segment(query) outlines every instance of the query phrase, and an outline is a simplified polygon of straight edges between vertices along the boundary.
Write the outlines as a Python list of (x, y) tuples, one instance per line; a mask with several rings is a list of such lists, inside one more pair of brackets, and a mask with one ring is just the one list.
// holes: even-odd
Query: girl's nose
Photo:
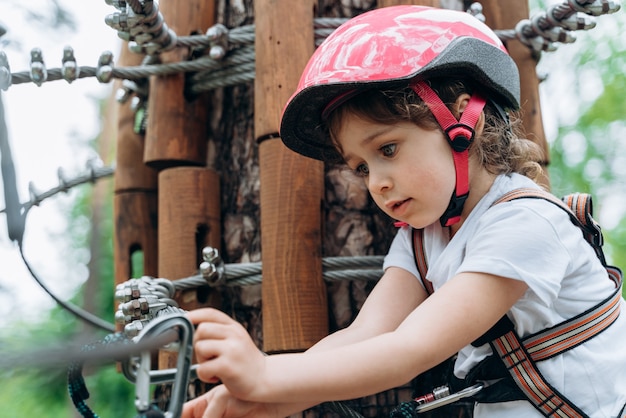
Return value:
[(368, 188), (371, 194), (382, 194), (389, 190), (392, 186), (391, 177), (382, 170), (373, 170), (370, 166), (370, 172), (368, 178)]

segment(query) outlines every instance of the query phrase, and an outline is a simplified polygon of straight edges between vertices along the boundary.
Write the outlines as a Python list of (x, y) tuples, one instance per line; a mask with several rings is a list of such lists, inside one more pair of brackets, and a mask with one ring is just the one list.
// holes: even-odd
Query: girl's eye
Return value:
[(360, 177), (365, 177), (369, 175), (369, 167), (365, 164), (359, 164), (354, 170), (355, 174)]
[(390, 157), (394, 155), (396, 151), (396, 144), (386, 144), (380, 148), (381, 153), (386, 157)]

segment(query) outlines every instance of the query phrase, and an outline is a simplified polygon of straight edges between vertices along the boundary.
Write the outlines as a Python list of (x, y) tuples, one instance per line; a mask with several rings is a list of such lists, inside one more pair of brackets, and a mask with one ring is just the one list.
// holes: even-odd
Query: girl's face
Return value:
[(392, 125), (381, 124), (369, 121), (351, 113), (343, 115), (341, 126), (336, 137), (343, 156), (350, 169), (363, 179), (376, 204), (385, 212), (394, 219), (405, 222), (416, 228), (423, 228), (437, 221), (447, 208), (455, 186), (455, 170), (450, 147), (444, 135), (438, 130), (425, 130), (410, 122), (402, 122)]

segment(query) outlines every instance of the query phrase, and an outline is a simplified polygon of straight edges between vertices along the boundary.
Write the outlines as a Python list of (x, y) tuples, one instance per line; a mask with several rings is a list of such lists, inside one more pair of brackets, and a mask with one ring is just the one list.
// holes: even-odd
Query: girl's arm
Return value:
[(395, 330), (416, 307), (426, 299), (427, 294), (415, 276), (403, 269), (395, 267), (387, 269), (367, 298), (354, 321), (346, 328), (329, 335), (316, 344), (308, 351), (312, 352), (354, 343), (388, 332)]
[[(310, 348), (310, 352), (321, 351), (365, 340), (377, 335), (394, 330), (427, 296), (423, 288), (412, 274), (400, 268), (393, 267), (386, 270), (384, 274), (370, 293), (352, 324), (346, 328), (329, 335)], [(219, 387), (187, 403), (183, 417), (201, 417), (203, 411), (219, 410), (229, 412), (224, 416), (245, 417), (248, 410), (252, 411), (250, 416), (285, 416), (314, 406), (317, 402), (270, 404), (260, 404), (256, 405), (235, 399), (224, 387)], [(189, 313), (190, 318), (195, 324), (207, 317), (204, 310)], [(241, 338), (248, 340), (250, 338), (242, 333)], [(241, 415), (239, 411), (247, 411)], [(237, 327), (233, 320), (232, 326)], [(197, 341), (201, 340), (196, 336)]]
[[(493, 275), (474, 273), (462, 273), (454, 278), (414, 309), (398, 327), (366, 339), (345, 340), (346, 345), (324, 348), (323, 343), (316, 349), (296, 354), (283, 354), (264, 357), (256, 348), (243, 328), (226, 315), (216, 310), (205, 309), (189, 313), (193, 321), (201, 323), (196, 334), (196, 354), (200, 363), (198, 374), (204, 380), (218, 376), (233, 396), (244, 400), (274, 403), (284, 402), (314, 404), (329, 400), (351, 399), (371, 394), (404, 384), (417, 375), (440, 363), (480, 336), (499, 320), (524, 293), (528, 287), (522, 282)], [(392, 323), (398, 318), (393, 313), (393, 302), (391, 308), (381, 311), (381, 322), (370, 316), (375, 326)], [(355, 323), (359, 327), (366, 327), (366, 323)], [(362, 330), (355, 335), (367, 335)]]

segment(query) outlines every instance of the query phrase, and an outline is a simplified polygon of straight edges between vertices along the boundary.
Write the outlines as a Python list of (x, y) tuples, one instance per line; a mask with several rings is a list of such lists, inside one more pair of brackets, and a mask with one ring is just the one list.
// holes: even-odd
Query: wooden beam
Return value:
[[(151, 76), (150, 81), (150, 89), (148, 105), (148, 121), (146, 131), (146, 146), (144, 152), (145, 163), (159, 169), (182, 165), (205, 165), (206, 156), (207, 122), (208, 106), (205, 94), (195, 98), (185, 97), (185, 73), (179, 73), (174, 75), (162, 76)], [(208, 0), (162, 0), (159, 4), (160, 10), (170, 28), (179, 36), (183, 36), (207, 32), (208, 28), (215, 24), (215, 2)], [(164, 63), (185, 61), (189, 59), (191, 51), (185, 48), (177, 48), (172, 51), (160, 54), (161, 61)]]
[(287, 149), (278, 137), (279, 123), (283, 107), (296, 88), (301, 73), (314, 49), (313, 21), (315, 1), (259, 0), (255, 2), (255, 39), (256, 61), (255, 96), (255, 138), (266, 138), (259, 143), (262, 258), (263, 268), (262, 298), (264, 349), (269, 352), (297, 351), (306, 349), (328, 333), (328, 314), (326, 288), (322, 278), (321, 256), (322, 236), (323, 163), (299, 155)]
[[(158, 276), (170, 279), (177, 279), (195, 274), (201, 261), (201, 249), (208, 244), (219, 249), (221, 241), (219, 177), (215, 172), (206, 168), (208, 98), (207, 94), (191, 97), (186, 94), (186, 74), (179, 73), (171, 76), (151, 76), (147, 111), (148, 119), (145, 138), (144, 159), (146, 164), (159, 170), (158, 267)], [(215, 1), (205, 0), (161, 0), (159, 4), (160, 11), (169, 27), (179, 36), (183, 36), (204, 33), (215, 23)], [(193, 289), (177, 293), (175, 298), (181, 308), (189, 310), (209, 305), (217, 307), (216, 292), (209, 292), (204, 289)], [(193, 52), (187, 48), (178, 48), (158, 55), (163, 63), (176, 63), (189, 60)], [(175, 362), (176, 356), (163, 350), (159, 355), (159, 368), (170, 368)]]
[[(135, 114), (128, 102), (118, 107), (116, 166), (114, 178), (114, 206), (113, 210), (114, 224), (114, 276), (116, 285), (122, 283), (137, 275), (131, 268), (131, 258), (134, 252), (143, 251), (143, 274), (156, 276), (157, 272), (157, 172), (144, 164), (142, 158), (144, 146), (143, 136), (134, 132)], [(118, 65), (123, 66), (139, 65), (144, 57), (131, 53), (125, 43), (122, 47)]]
[[(221, 240), (220, 201), (214, 197), (220, 195), (220, 182), (218, 174), (213, 170), (201, 167), (178, 167), (160, 171), (159, 176), (159, 256), (158, 267), (159, 275), (172, 280), (190, 276), (196, 274), (201, 260), (201, 251), (207, 244), (219, 250)], [(196, 307), (185, 307), (190, 310)]]
[[(164, 170), (159, 173), (159, 224), (158, 239), (159, 245), (158, 268), (159, 276), (173, 280), (195, 275), (202, 260), (202, 249), (206, 246), (211, 246), (219, 250), (221, 242), (221, 213), (219, 197), (220, 193), (220, 178), (214, 170), (198, 167), (177, 167)], [(191, 310), (206, 306), (220, 306), (219, 293), (207, 287), (176, 292), (175, 298), (182, 309)], [(159, 355), (159, 369), (175, 367), (176, 355), (163, 350)]]
[[(524, 129), (528, 138), (539, 144), (543, 151), (543, 159), (542, 164), (545, 168), (549, 162), (549, 148), (545, 136), (540, 105), (539, 88), (539, 80), (536, 73), (537, 58), (528, 47), (517, 40), (507, 42), (506, 46), (510, 54), (517, 64), (520, 73), (521, 95), (521, 106)], [(529, 5), (527, 1), (511, 0), (483, 0), (482, 3), (487, 25), (494, 30), (515, 28), (518, 22), (529, 17)], [(546, 172), (545, 176), (541, 181), (545, 186), (549, 186), (549, 180)]]

